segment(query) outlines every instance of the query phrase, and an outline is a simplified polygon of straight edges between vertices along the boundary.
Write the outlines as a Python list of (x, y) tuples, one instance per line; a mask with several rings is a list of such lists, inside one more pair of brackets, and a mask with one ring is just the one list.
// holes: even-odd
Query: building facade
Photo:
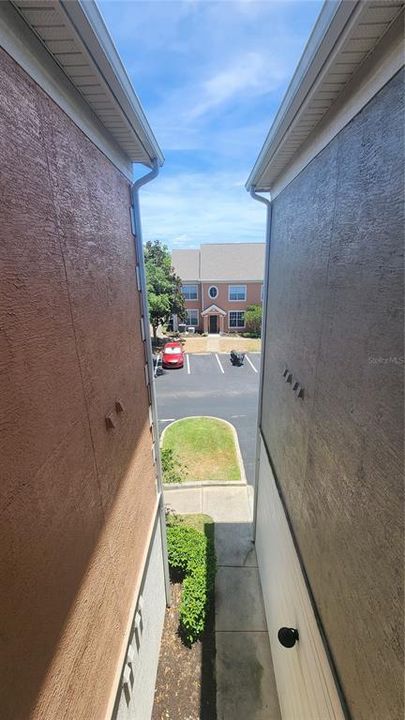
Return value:
[(1, 150), (0, 261), (0, 427), (0, 546), (2, 639), (0, 649), (0, 707), (3, 720), (59, 719), (96, 720), (118, 716), (122, 720), (150, 718), (165, 606), (164, 528), (158, 460), (153, 433), (153, 373), (150, 366), (142, 262), (142, 246), (132, 164), (136, 161), (157, 172), (162, 156), (95, 4), (91, 2), (0, 3), (0, 146)]
[[(403, 2), (326, 3), (247, 185), (253, 195), (270, 192), (265, 303), (267, 307), (260, 396), (257, 475), (256, 544), (281, 711), (284, 718), (374, 720), (403, 718), (403, 551), (404, 529), (403, 498), (403, 361), (404, 129)], [(298, 640), (286, 649), (277, 635), (282, 626), (298, 629)]]
[(194, 327), (197, 332), (214, 333), (244, 332), (245, 328), (245, 311), (251, 305), (261, 305), (263, 283), (265, 243), (219, 243), (217, 244), (204, 244), (198, 249), (174, 250), (172, 254), (173, 267), (181, 279), (187, 315), (185, 326)]

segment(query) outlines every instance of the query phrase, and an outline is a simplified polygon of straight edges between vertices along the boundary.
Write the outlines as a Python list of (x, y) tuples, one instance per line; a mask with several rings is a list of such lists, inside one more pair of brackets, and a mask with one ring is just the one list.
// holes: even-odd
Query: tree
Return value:
[(167, 323), (173, 314), (177, 314), (181, 320), (185, 319), (185, 311), (184, 298), (181, 289), (181, 279), (176, 275), (172, 266), (170, 253), (166, 245), (162, 244), (159, 240), (147, 242), (144, 250), (146, 277), (150, 318), (154, 339), (158, 325)]
[(262, 309), (260, 305), (251, 305), (247, 307), (245, 314), (245, 325), (247, 332), (248, 332), (260, 338), (261, 331), (262, 313)]

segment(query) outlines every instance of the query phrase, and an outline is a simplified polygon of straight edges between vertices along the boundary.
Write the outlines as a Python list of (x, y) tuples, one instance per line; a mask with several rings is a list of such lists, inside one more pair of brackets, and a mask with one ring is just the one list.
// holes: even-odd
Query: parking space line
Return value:
[(249, 363), (256, 374), (258, 372), (254, 365), (253, 364), (248, 356), (249, 355), (246, 355), (246, 359)]
[(190, 366), (189, 355), (187, 352), (186, 356), (187, 372), (187, 374), (189, 374), (191, 373)]
[(168, 418), (164, 419), (160, 419), (160, 422), (171, 422), (175, 421), (176, 418)]
[(215, 356), (219, 366), (222, 373), (224, 374), (224, 370), (218, 355), (219, 354), (215, 353)]

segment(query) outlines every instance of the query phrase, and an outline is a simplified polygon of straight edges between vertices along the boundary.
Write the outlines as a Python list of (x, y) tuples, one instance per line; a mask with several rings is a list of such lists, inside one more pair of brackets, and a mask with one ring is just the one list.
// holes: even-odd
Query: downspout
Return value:
[(266, 344), (267, 314), (268, 287), (269, 277), (272, 213), (272, 200), (256, 193), (254, 185), (250, 189), (250, 194), (252, 198), (266, 205), (267, 209), (266, 230), (266, 240), (265, 263), (263, 289), (262, 312), (261, 345), (261, 359), (258, 408), (257, 421), (256, 446), (255, 467), (254, 502), (253, 517), (253, 542), (256, 542), (257, 520), (257, 509), (259, 485), (260, 467), (261, 435), (263, 396), (264, 372), (264, 355)]
[(140, 188), (158, 176), (160, 167), (158, 159), (154, 159), (151, 171), (134, 182), (131, 187), (131, 216), (135, 247), (136, 259), (137, 264), (136, 269), (137, 281), (141, 299), (141, 322), (145, 351), (152, 417), (153, 448), (156, 467), (156, 478), (158, 498), (158, 508), (160, 527), (166, 602), (168, 608), (171, 603), (169, 572), (167, 546), (166, 523), (162, 481), (162, 473), (158, 429), (158, 418), (153, 365), (148, 303), (141, 223), (139, 199), (139, 192)]

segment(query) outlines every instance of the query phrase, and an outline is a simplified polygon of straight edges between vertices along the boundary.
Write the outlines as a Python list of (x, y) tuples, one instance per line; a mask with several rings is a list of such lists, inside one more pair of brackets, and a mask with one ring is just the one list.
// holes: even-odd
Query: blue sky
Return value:
[(197, 247), (201, 242), (255, 242), (264, 240), (265, 207), (251, 199), (243, 186), (258, 154), (321, 8), (322, 0), (221, 0), (217, 2), (210, 0), (99, 0), (99, 6), (165, 157), (165, 163), (158, 178), (140, 192), (144, 240), (159, 238), (171, 248)]

